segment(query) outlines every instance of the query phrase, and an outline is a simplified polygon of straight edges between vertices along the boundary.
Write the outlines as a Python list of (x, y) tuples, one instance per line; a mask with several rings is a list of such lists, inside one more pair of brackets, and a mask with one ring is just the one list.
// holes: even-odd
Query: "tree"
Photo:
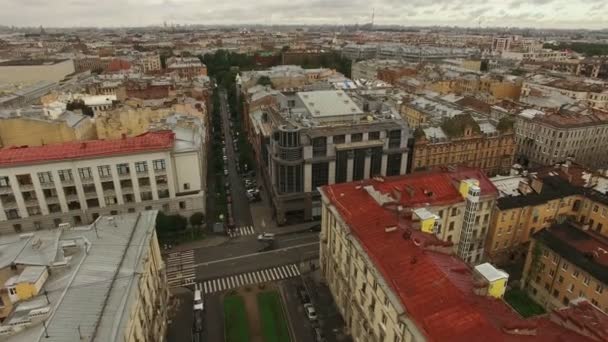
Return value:
[(265, 76), (261, 76), (257, 81), (257, 84), (260, 85), (265, 86), (272, 85), (271, 81), (269, 77), (264, 75)]
[(189, 220), (192, 227), (200, 228), (202, 225), (204, 220), (204, 216), (203, 213), (199, 212), (195, 212), (197, 213), (193, 213), (190, 217)]
[(70, 111), (81, 110), (82, 113), (87, 116), (92, 117), (94, 116), (94, 112), (92, 108), (86, 105), (83, 100), (73, 100), (75, 101), (71, 101), (66, 104), (66, 110)]

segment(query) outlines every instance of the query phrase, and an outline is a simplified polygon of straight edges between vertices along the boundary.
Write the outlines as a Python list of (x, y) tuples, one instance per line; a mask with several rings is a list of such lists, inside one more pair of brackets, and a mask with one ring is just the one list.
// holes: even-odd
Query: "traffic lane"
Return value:
[(197, 281), (201, 281), (238, 274), (255, 271), (262, 269), (290, 264), (297, 264), (312, 259), (318, 258), (319, 254), (319, 248), (318, 243), (306, 244), (308, 245), (290, 247), (289, 249), (285, 249), (268, 252), (256, 253), (249, 255), (208, 263), (199, 264), (195, 266), (196, 277)]
[(319, 238), (318, 234), (304, 234), (302, 235), (298, 235), (290, 236), (290, 235), (283, 237), (277, 237), (275, 240), (275, 247), (280, 248), (284, 248), (306, 243), (315, 242), (319, 243)]
[(204, 296), (205, 310), (205, 320), (204, 318), (205, 326), (202, 335), (204, 336), (203, 341), (224, 341), (224, 332), (223, 311), (220, 294), (207, 294)]
[(174, 308), (176, 310), (171, 312), (170, 323), (167, 330), (167, 342), (191, 341), (193, 334), (193, 292), (187, 288), (183, 287), (179, 287), (171, 290), (173, 298), (176, 304)]
[(199, 248), (194, 250), (195, 262), (198, 263), (208, 262), (242, 255), (254, 253), (261, 249), (261, 244), (253, 234), (252, 236), (239, 237), (234, 240), (227, 243), (216, 246)]
[(299, 297), (297, 289), (299, 284), (301, 286), (301, 278), (292, 278), (281, 282), (281, 287), (282, 287), (285, 300), (285, 305), (289, 318), (290, 326), (297, 341), (314, 341), (313, 328), (309, 322), (308, 318), (304, 311), (303, 305)]

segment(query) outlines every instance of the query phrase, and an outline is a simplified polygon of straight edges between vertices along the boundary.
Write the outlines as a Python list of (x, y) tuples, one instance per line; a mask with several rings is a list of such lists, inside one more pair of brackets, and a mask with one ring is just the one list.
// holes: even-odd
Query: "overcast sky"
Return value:
[(608, 28), (608, 0), (218, 0), (25, 0), (0, 0), (0, 25), (31, 26), (135, 26), (160, 25), (164, 22), (179, 24), (358, 24), (369, 23), (373, 7), (376, 13), (376, 24), (423, 25), (452, 25), (477, 27), (481, 20), (481, 26), (506, 26), (560, 28)]

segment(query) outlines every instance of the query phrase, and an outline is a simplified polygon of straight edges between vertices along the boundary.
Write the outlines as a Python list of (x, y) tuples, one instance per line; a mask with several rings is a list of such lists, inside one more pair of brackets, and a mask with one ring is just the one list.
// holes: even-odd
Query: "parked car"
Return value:
[(308, 304), (304, 304), (304, 306), (307, 316), (311, 321), (315, 321), (317, 320), (317, 316), (316, 311), (314, 307), (311, 303), (306, 303)]
[(258, 241), (273, 241), (275, 237), (275, 234), (271, 233), (265, 233), (265, 232), (257, 236)]
[(298, 286), (298, 294), (302, 304), (310, 303), (310, 298), (307, 292), (304, 287), (300, 286)]
[(228, 170), (226, 169), (224, 169), (224, 175), (227, 176), (228, 174)]
[(314, 330), (314, 335), (316, 339), (317, 342), (324, 342), (325, 340), (325, 339), (321, 330), (319, 327), (315, 327)]
[(226, 189), (230, 188), (230, 182), (226, 181), (224, 185)]

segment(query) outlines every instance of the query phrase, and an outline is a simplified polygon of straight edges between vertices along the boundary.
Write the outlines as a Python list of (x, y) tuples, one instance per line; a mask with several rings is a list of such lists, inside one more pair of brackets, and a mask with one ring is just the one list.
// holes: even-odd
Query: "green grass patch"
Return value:
[(278, 292), (274, 291), (265, 292), (259, 293), (257, 297), (258, 303), (258, 308), (260, 315), (263, 335), (266, 342), (290, 342), (290, 337), (287, 322), (283, 314), (282, 303)]
[(518, 288), (514, 288), (507, 291), (504, 296), (504, 300), (508, 303), (521, 315), (525, 318), (533, 316), (540, 315), (546, 313), (545, 309), (528, 296), (526, 292)]
[(224, 321), (226, 337), (225, 338), (226, 342), (247, 342), (250, 340), (249, 335), (249, 327), (243, 297), (236, 295), (229, 296), (226, 296), (223, 303), (224, 307)]

